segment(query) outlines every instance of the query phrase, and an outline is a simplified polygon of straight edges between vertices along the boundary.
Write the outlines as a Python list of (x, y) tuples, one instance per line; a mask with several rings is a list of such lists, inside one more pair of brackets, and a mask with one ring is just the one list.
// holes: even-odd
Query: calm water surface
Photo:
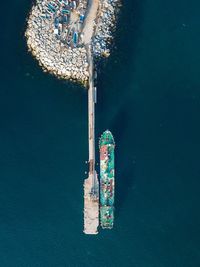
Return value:
[(97, 135), (109, 127), (116, 139), (116, 217), (115, 226), (112, 231), (103, 231), (97, 236), (86, 236), (82, 234), (83, 218), (83, 181), (85, 177), (87, 155), (87, 95), (85, 90), (78, 86), (58, 80), (42, 72), (33, 58), (28, 54), (23, 36), (26, 16), (31, 6), (31, 0), (13, 0), (12, 3), (5, 1), (1, 4), (1, 76), (0, 101), (0, 267), (147, 267), (200, 267), (200, 215), (199, 211), (200, 163), (200, 32), (199, 1), (130, 0), (124, 1), (116, 36), (116, 48), (99, 72), (98, 79)]

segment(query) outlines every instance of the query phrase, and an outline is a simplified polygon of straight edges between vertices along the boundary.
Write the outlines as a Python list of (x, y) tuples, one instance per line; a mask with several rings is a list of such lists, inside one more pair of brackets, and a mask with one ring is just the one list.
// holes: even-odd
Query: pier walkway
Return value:
[(96, 91), (94, 87), (94, 79), (93, 70), (94, 72), (93, 63), (93, 57), (91, 52), (91, 48), (88, 44), (87, 51), (89, 67), (89, 77), (88, 100), (88, 125), (89, 159), (89, 171), (88, 178), (84, 182), (84, 234), (97, 234), (99, 230), (97, 230), (99, 223), (99, 185), (97, 175), (95, 168), (95, 109), (96, 95)]
[(88, 3), (87, 11), (86, 16), (83, 27), (82, 34), (83, 34), (82, 41), (84, 44), (88, 44), (92, 42), (91, 41), (94, 31), (95, 24), (95, 20), (97, 17), (98, 10), (99, 4), (99, 0), (89, 0)]

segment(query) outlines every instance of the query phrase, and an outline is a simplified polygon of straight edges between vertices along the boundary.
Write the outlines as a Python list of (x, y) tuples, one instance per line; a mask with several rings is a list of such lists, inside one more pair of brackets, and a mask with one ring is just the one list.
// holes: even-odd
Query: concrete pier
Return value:
[(95, 167), (95, 106), (96, 96), (95, 98), (96, 90), (94, 87), (93, 63), (93, 59), (91, 51), (91, 48), (88, 44), (87, 51), (89, 67), (89, 77), (88, 100), (88, 134), (89, 156), (89, 169), (88, 178), (84, 182), (84, 234), (98, 234), (99, 216), (99, 184)]

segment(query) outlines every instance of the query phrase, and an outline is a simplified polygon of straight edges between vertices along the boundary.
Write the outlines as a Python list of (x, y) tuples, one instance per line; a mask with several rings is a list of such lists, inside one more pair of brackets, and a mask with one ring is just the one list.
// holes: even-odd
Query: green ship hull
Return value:
[(99, 142), (100, 156), (100, 221), (101, 227), (105, 229), (105, 228), (110, 229), (113, 227), (114, 219), (114, 203), (115, 181), (114, 158), (114, 154), (115, 144), (113, 136), (111, 132), (107, 130), (102, 134)]

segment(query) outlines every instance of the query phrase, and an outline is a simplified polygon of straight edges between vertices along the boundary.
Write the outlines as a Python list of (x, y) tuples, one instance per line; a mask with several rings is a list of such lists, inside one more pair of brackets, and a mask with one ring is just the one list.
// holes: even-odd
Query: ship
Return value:
[(115, 179), (114, 158), (115, 142), (112, 133), (108, 130), (106, 130), (101, 136), (99, 141), (100, 157), (100, 224), (103, 229), (111, 229), (113, 228), (114, 218), (114, 203), (115, 183)]

